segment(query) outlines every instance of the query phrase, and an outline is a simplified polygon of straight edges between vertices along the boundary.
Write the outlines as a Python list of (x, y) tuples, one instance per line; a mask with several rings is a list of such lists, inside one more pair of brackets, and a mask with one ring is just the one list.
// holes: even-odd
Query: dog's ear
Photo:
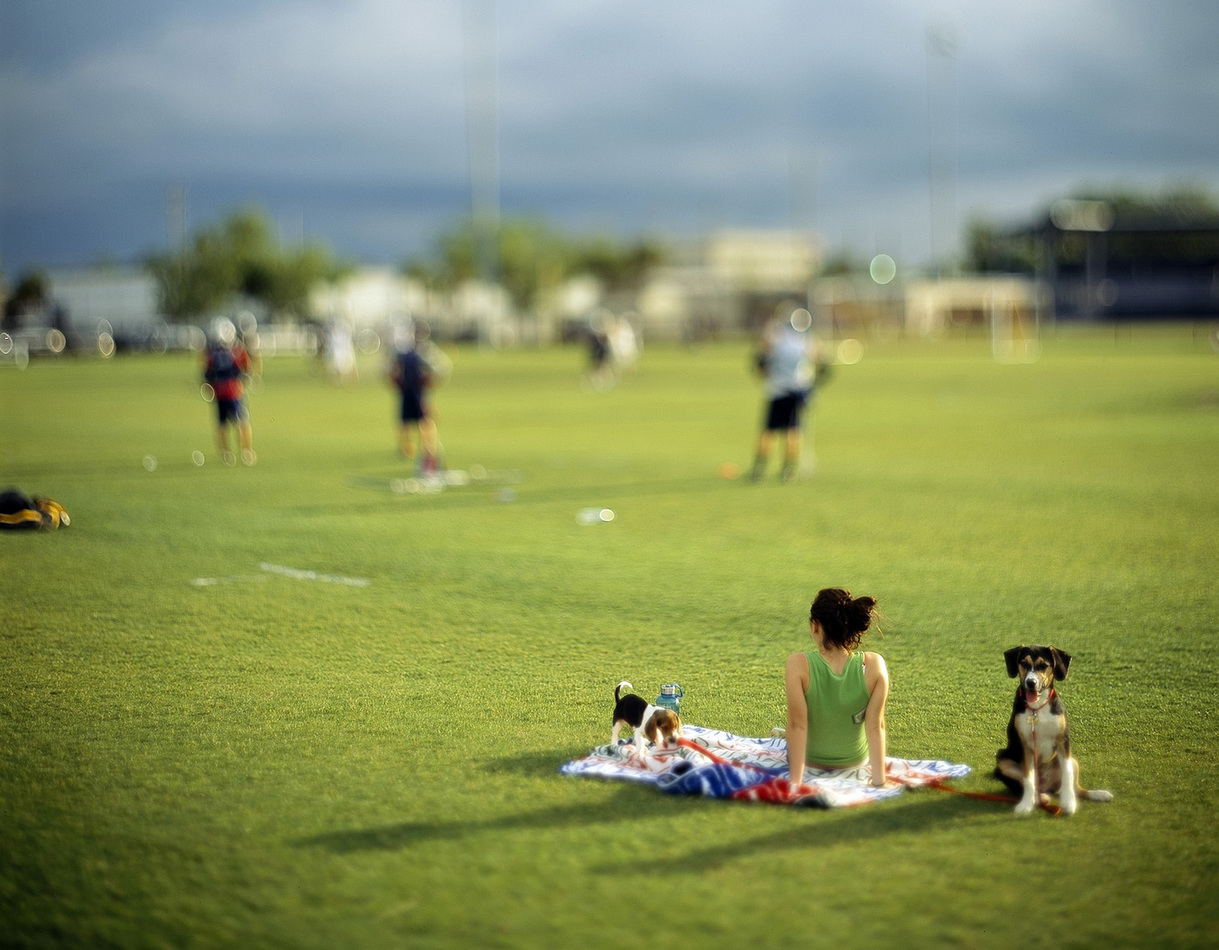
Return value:
[(1018, 664), (1020, 653), (1024, 648), (1023, 645), (1006, 650), (1004, 654), (1008, 676), (1014, 678), (1018, 675)]
[(1052, 647), (1050, 647), (1053, 660), (1054, 673), (1056, 680), (1064, 680), (1067, 678), (1069, 667), (1071, 660), (1071, 655)]

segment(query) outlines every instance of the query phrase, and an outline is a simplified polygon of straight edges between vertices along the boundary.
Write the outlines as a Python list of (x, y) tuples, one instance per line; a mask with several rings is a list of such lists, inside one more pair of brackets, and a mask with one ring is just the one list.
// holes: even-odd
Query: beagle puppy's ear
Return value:
[(1067, 678), (1069, 667), (1071, 660), (1071, 655), (1052, 647), (1050, 649), (1053, 660), (1054, 675), (1057, 680), (1064, 680)]
[(1008, 649), (1004, 654), (1008, 676), (1012, 678), (1017, 677), (1019, 672), (1018, 667), (1019, 659), (1023, 646)]

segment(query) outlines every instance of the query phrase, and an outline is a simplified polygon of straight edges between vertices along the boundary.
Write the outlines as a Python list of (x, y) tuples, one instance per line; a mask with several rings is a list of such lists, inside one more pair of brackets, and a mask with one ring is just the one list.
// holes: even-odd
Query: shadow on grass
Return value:
[(668, 859), (651, 856), (643, 860), (603, 864), (592, 868), (598, 873), (617, 875), (701, 873), (740, 859), (756, 855), (811, 848), (826, 849), (842, 844), (854, 845), (895, 834), (921, 832), (929, 826), (967, 820), (976, 821), (979, 816), (977, 804), (926, 790), (926, 799), (917, 791), (906, 793), (921, 795), (918, 801), (902, 806), (884, 802), (837, 811), (820, 812), (826, 817), (796, 829), (789, 828), (757, 838), (683, 852)]
[[(399, 850), (434, 841), (458, 840), (489, 832), (550, 829), (618, 823), (638, 824), (642, 818), (668, 817), (688, 811), (692, 805), (709, 809), (750, 807), (764, 809), (765, 805), (722, 802), (695, 796), (666, 795), (631, 783), (622, 785), (610, 799), (477, 820), (408, 822), (363, 829), (341, 830), (293, 840), (295, 847), (318, 848), (337, 854)], [(965, 820), (978, 821), (979, 804), (927, 791), (911, 791), (919, 800), (903, 804), (883, 803), (840, 811), (824, 811), (805, 826), (753, 839), (688, 851), (667, 860), (650, 857), (645, 860), (600, 865), (592, 869), (598, 873), (622, 874), (697, 872), (756, 854), (860, 842), (893, 834), (915, 833), (929, 826)], [(529, 776), (553, 775), (555, 767), (555, 754), (540, 752), (498, 759), (482, 767), (488, 772)]]
[(622, 788), (614, 799), (514, 814), (483, 820), (409, 822), (372, 828), (331, 832), (291, 841), (294, 846), (320, 848), (336, 854), (348, 854), (366, 851), (394, 851), (431, 841), (460, 839), (490, 831), (505, 831), (527, 829), (545, 829), (639, 820), (641, 810), (638, 789)]
[(559, 764), (575, 759), (586, 753), (574, 750), (566, 756), (549, 751), (539, 751), (493, 759), (481, 766), (480, 770), (493, 774), (501, 774), (536, 777), (550, 777), (555, 774)]

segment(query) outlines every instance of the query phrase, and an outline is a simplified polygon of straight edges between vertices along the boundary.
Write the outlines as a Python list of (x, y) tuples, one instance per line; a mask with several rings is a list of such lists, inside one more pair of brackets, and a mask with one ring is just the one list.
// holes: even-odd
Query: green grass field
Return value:
[[(394, 452), (391, 395), (367, 359), (361, 385), (338, 389), (302, 358), (268, 359), (262, 388), (250, 399), (259, 465), (219, 466), (194, 361), (185, 356), (42, 362), (0, 369), (0, 482), (58, 498), (73, 516), (67, 531), (0, 536), (0, 945), (80, 947), (801, 947), (1213, 946), (1219, 936), (1214, 735), (1219, 514), (1219, 360), (1200, 329), (1059, 330), (1035, 365), (996, 365), (984, 340), (903, 341), (871, 347), (860, 364), (839, 368), (816, 404), (816, 476), (799, 484), (720, 479), (720, 463), (748, 464), (761, 398), (742, 344), (646, 349), (638, 373), (605, 394), (581, 389), (582, 351), (452, 351), (455, 373), (436, 398), (449, 466), (519, 476), (425, 495), (391, 490), (408, 473)], [(676, 798), (648, 788), (560, 776), (556, 767), (608, 739), (613, 684), (627, 678), (645, 695), (678, 680), (688, 722), (759, 736), (783, 721), (782, 662), (807, 643), (807, 602), (828, 584), (878, 596), (886, 618), (869, 644), (888, 658), (890, 754), (969, 762), (968, 791), (1000, 792), (990, 772), (1012, 700), (1001, 651), (1023, 642), (1050, 642), (1075, 655), (1064, 696), (1085, 784), (1114, 791), (1112, 805), (1084, 803), (1070, 820), (923, 789), (867, 808), (832, 812)], [(612, 523), (580, 526), (578, 510), (611, 507)], [(265, 570), (266, 564), (322, 575), (313, 579)]]

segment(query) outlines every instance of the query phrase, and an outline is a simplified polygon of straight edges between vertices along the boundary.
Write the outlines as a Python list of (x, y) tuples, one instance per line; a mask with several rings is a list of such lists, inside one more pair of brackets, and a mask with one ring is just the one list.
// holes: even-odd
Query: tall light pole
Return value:
[(492, 284), (497, 278), (497, 249), (500, 215), (497, 101), (497, 53), (495, 0), (464, 0), (464, 19), (465, 82), (472, 224), (476, 267), (480, 278)]
[(957, 41), (953, 32), (943, 25), (929, 28), (927, 36), (930, 231), (932, 263), (937, 277), (942, 276), (945, 260), (951, 258), (956, 243), (957, 125), (955, 67)]

